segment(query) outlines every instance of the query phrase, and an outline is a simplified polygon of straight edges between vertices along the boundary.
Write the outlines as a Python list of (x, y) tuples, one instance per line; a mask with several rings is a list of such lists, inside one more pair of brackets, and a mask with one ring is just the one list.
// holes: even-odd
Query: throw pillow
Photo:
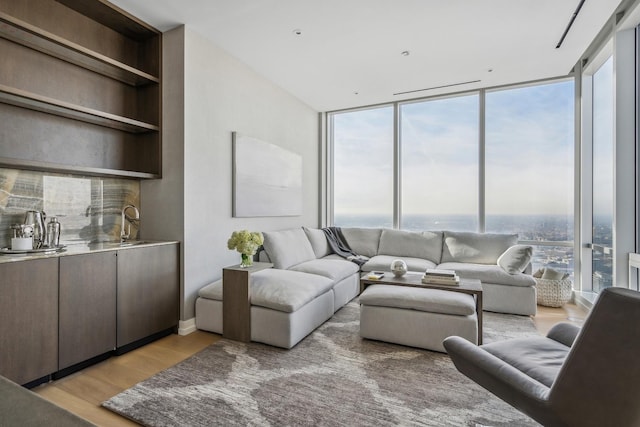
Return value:
[(551, 268), (545, 268), (545, 269), (541, 277), (542, 279), (549, 280), (563, 280), (565, 277), (565, 273), (555, 270)]
[(514, 274), (521, 273), (529, 263), (531, 261), (533, 249), (532, 246), (524, 245), (515, 245), (508, 248), (497, 260), (497, 264), (510, 274)]
[(317, 259), (310, 242), (302, 228), (297, 229), (263, 232), (264, 242), (263, 246), (275, 268), (278, 269), (287, 269), (292, 266), (307, 261)]

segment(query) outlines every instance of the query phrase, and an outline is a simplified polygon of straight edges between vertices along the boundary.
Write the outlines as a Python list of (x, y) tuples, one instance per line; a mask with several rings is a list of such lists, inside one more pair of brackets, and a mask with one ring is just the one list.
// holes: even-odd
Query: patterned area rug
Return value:
[[(146, 426), (333, 426), (531, 426), (539, 425), (481, 388), (458, 372), (446, 354), (362, 339), (358, 333), (359, 304), (351, 302), (290, 351), (256, 343), (245, 344), (223, 339), (184, 361), (144, 381), (103, 403), (105, 407)], [(538, 334), (529, 317), (485, 313), (484, 341)]]

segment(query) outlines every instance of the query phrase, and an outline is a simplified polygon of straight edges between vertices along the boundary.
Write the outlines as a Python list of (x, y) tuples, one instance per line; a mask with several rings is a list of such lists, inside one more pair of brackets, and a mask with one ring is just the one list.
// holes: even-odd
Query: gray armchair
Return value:
[(580, 427), (599, 426), (640, 426), (640, 293), (626, 289), (608, 288), (602, 292), (581, 329), (569, 324), (558, 324), (551, 329), (546, 337), (513, 339), (477, 346), (459, 337), (450, 337), (444, 340), (444, 346), (459, 371), (495, 395), (545, 426), (573, 426)]

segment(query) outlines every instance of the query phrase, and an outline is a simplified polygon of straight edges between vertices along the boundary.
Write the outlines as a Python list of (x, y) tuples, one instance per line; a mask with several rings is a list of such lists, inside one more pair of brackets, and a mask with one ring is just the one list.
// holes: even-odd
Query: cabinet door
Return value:
[(0, 264), (0, 357), (0, 374), (20, 384), (25, 384), (55, 372), (58, 366), (58, 257), (36, 260), (11, 262)]
[(60, 370), (115, 349), (116, 341), (116, 252), (111, 252), (60, 257), (60, 292), (59, 366)]
[(121, 347), (130, 343), (176, 326), (178, 322), (179, 292), (179, 267), (178, 244), (146, 247), (130, 248), (118, 251), (117, 286), (117, 347)]

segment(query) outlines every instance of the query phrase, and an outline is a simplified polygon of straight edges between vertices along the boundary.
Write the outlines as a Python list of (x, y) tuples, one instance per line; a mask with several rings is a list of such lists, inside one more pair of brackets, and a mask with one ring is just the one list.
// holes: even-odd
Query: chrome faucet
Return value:
[[(121, 239), (121, 242), (125, 242), (131, 238), (131, 224), (135, 224), (138, 225), (140, 217), (139, 210), (133, 205), (130, 204), (123, 207), (121, 214), (121, 231), (120, 235)], [(129, 209), (133, 209), (135, 213), (135, 218), (130, 216), (125, 212)]]

